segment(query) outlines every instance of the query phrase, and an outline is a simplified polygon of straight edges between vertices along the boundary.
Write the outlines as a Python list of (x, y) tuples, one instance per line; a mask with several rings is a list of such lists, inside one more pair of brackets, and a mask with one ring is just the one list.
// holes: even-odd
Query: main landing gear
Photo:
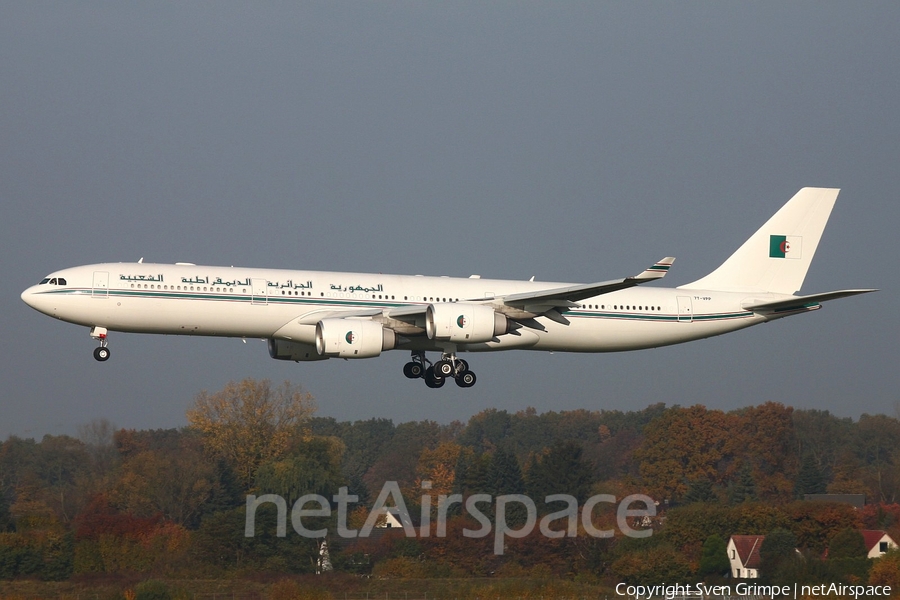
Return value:
[(99, 347), (95, 348), (93, 355), (96, 360), (100, 362), (104, 362), (110, 358), (111, 353), (108, 347), (107, 334), (107, 328), (94, 326), (90, 331), (90, 337), (99, 341)]
[(464, 388), (472, 387), (477, 379), (474, 373), (469, 370), (467, 362), (456, 357), (455, 353), (444, 353), (440, 360), (432, 364), (425, 356), (425, 351), (412, 351), (412, 360), (404, 365), (403, 372), (406, 377), (412, 379), (423, 378), (427, 387), (432, 388), (439, 388), (443, 386), (447, 378), (453, 378), (458, 386)]

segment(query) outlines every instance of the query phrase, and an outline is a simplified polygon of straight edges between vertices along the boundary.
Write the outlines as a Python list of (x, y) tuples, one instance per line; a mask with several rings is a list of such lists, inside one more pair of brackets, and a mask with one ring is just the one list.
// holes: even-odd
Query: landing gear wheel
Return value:
[(426, 386), (430, 388), (439, 388), (443, 386), (446, 380), (442, 377), (436, 376), (435, 371), (433, 367), (428, 367), (425, 371), (424, 377)]
[(109, 359), (110, 355), (110, 352), (108, 348), (104, 346), (100, 347), (96, 347), (93, 353), (95, 359), (100, 362), (103, 362)]
[(454, 367), (451, 361), (445, 359), (437, 362), (434, 366), (434, 371), (437, 376), (442, 378), (451, 377), (454, 373)]
[(474, 373), (470, 371), (466, 371), (458, 376), (455, 381), (458, 386), (462, 388), (467, 388), (472, 387), (475, 383), (477, 379)]
[(403, 372), (406, 377), (410, 379), (415, 379), (423, 377), (425, 370), (422, 364), (417, 362), (410, 362), (405, 364), (403, 368)]

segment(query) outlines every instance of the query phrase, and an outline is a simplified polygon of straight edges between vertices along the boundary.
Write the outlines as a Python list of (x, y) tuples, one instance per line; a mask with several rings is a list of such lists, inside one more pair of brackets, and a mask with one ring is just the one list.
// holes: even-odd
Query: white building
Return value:
[(878, 558), (890, 550), (895, 549), (899, 546), (885, 531), (879, 530), (859, 530), (863, 536), (867, 553), (867, 557), (871, 559)]
[(760, 559), (759, 551), (766, 536), (760, 535), (732, 535), (729, 540), (727, 547), (727, 552), (731, 567), (731, 577), (738, 579), (754, 579), (759, 577)]

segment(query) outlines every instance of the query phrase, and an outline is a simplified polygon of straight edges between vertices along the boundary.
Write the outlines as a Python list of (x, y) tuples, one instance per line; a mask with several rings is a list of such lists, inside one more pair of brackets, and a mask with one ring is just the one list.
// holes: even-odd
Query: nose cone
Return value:
[(32, 300), (33, 286), (28, 288), (21, 293), (21, 299), (27, 304), (33, 307)]
[(39, 286), (31, 286), (22, 292), (21, 299), (28, 305), (36, 310), (46, 313), (45, 307), (41, 307), (47, 303), (45, 302), (41, 302), (41, 294), (38, 293)]

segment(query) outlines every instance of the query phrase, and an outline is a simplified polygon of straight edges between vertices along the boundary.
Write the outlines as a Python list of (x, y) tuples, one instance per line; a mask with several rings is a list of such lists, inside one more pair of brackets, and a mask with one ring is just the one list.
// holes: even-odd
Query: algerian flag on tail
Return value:
[(801, 247), (802, 237), (798, 236), (770, 235), (769, 250), (769, 257), (774, 258), (781, 258), (798, 259), (802, 258)]
[(680, 287), (684, 289), (694, 289), (750, 292), (754, 293), (769, 292), (780, 294), (793, 294), (800, 289), (818, 245), (823, 231), (838, 195), (839, 189), (806, 187), (799, 191), (721, 265), (710, 274), (698, 280)]

